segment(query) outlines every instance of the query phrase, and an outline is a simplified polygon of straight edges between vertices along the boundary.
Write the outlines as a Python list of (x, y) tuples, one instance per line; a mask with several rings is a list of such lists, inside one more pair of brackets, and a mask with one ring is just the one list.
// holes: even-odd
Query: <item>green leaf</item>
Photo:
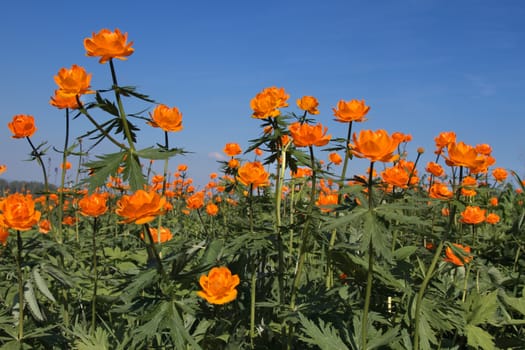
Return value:
[(148, 159), (159, 160), (167, 159), (171, 157), (179, 154), (183, 154), (186, 153), (182, 150), (184, 149), (176, 148), (175, 148), (167, 150), (162, 149), (153, 147), (149, 147), (144, 149), (136, 151), (136, 154), (140, 157)]
[(54, 302), (56, 302), (55, 298), (54, 297), (48, 288), (46, 282), (42, 277), (39, 272), (39, 269), (37, 265), (32, 271), (33, 278), (40, 292), (50, 300)]
[(123, 180), (128, 181), (131, 190), (136, 191), (144, 188), (146, 181), (144, 176), (142, 172), (142, 168), (140, 164), (140, 161), (138, 157), (129, 153), (125, 160), (125, 165), (123, 173)]
[(29, 309), (34, 317), (39, 321), (44, 321), (44, 317), (42, 314), (38, 305), (32, 284), (29, 280), (25, 283), (24, 290), (24, 299), (29, 308)]
[(497, 301), (497, 290), (485, 295), (480, 295), (475, 292), (470, 293), (465, 303), (468, 312), (467, 317), (467, 323), (474, 326), (488, 322), (490, 322), (496, 312), (498, 306)]
[(100, 156), (96, 156), (99, 160), (86, 163), (85, 166), (86, 167), (93, 170), (93, 174), (86, 179), (83, 183), (88, 183), (88, 188), (90, 192), (91, 192), (98, 188), (104, 186), (109, 176), (116, 174), (118, 169), (122, 163), (127, 152), (119, 152), (117, 153), (113, 153)]
[(503, 294), (503, 299), (506, 304), (523, 315), (524, 317), (525, 315), (525, 296), (521, 297), (522, 298), (511, 297), (505, 294)]
[(374, 349), (379, 348), (383, 346), (385, 346), (391, 343), (395, 340), (398, 335), (399, 331), (399, 327), (394, 327), (382, 334), (374, 334), (374, 336), (368, 341), (367, 345), (367, 349)]
[(300, 339), (310, 344), (318, 346), (322, 350), (331, 350), (335, 349), (342, 350), (348, 349), (347, 345), (343, 341), (336, 330), (329, 324), (325, 324), (323, 320), (319, 318), (319, 325), (317, 325), (312, 321), (305, 317), (303, 314), (299, 313), (299, 317), (304, 335), (300, 335)]
[(417, 251), (418, 247), (416, 246), (404, 246), (394, 251), (393, 255), (394, 259), (399, 261), (404, 260), (408, 257), (410, 256)]
[(466, 324), (465, 330), (467, 337), (467, 341), (468, 345), (476, 349), (480, 348), (484, 350), (496, 350), (495, 345), (493, 340), (493, 336), (484, 330), (476, 326), (471, 324)]

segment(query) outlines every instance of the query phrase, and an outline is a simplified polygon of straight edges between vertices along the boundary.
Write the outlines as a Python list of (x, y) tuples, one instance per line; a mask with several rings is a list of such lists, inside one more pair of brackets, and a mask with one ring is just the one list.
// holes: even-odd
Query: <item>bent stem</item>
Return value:
[(21, 235), (19, 230), (17, 230), (17, 249), (16, 260), (18, 280), (18, 289), (19, 309), (18, 332), (18, 339), (21, 343), (24, 335), (24, 327), (23, 323), (24, 319), (24, 284), (22, 270), (22, 253), (21, 255), (22, 247), (22, 242)]
[[(366, 286), (365, 297), (362, 320), (361, 329), (361, 339), (362, 349), (367, 349), (368, 325), (368, 317), (371, 297), (373, 278), (374, 250), (372, 237), (370, 239), (368, 253), (369, 257), (368, 258), (367, 284)], [(374, 161), (373, 160), (370, 164), (368, 184), (369, 211), (373, 214), (374, 201), (373, 200), (373, 185), (372, 187)]]

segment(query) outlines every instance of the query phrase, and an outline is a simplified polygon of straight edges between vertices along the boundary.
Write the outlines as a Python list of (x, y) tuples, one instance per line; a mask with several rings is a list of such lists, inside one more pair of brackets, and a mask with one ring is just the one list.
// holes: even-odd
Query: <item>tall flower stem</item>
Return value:
[(92, 241), (92, 260), (93, 282), (93, 293), (91, 307), (91, 334), (95, 334), (96, 320), (96, 310), (97, 288), (98, 281), (97, 260), (96, 238), (97, 228), (97, 219), (96, 216), (93, 220)]
[[(46, 200), (49, 196), (49, 185), (47, 173), (45, 167), (45, 165), (41, 157), (42, 154), (38, 150), (34, 145), (31, 140), (29, 136), (26, 137), (26, 138), (32, 149), (32, 154), (37, 160), (42, 169), (42, 171), (44, 179), (44, 189), (46, 196)], [(46, 210), (48, 209), (47, 207)]]
[(69, 141), (69, 108), (66, 108), (65, 121), (66, 125), (65, 130), (65, 137), (63, 151), (62, 156), (61, 179), (58, 196), (59, 197), (58, 210), (58, 227), (57, 240), (60, 244), (62, 241), (62, 228), (63, 212), (64, 188), (66, 172), (67, 171), (66, 166), (67, 158), (68, 154), (67, 153)]
[(119, 86), (117, 80), (116, 73), (112, 58), (109, 61), (112, 79), (113, 83), (113, 87), (118, 108), (120, 117), (122, 122), (122, 126), (124, 131), (125, 136), (128, 142), (130, 152), (133, 154), (135, 152), (135, 148), (129, 125), (127, 120), (127, 116), (125, 112), (121, 97), (119, 90)]
[[(365, 298), (363, 310), (361, 329), (361, 349), (367, 349), (368, 325), (368, 317), (371, 298), (372, 287), (373, 281), (373, 276), (374, 254), (373, 240), (371, 237), (370, 240), (368, 250), (368, 260), (367, 283), (365, 293)], [(369, 211), (373, 215), (374, 202), (373, 199), (373, 171), (374, 163), (373, 160), (370, 164), (368, 186)]]
[(158, 252), (155, 246), (155, 244), (152, 236), (150, 231), (148, 223), (145, 223), (144, 225), (145, 235), (143, 236), (147, 237), (148, 242), (146, 243), (148, 252), (152, 255), (152, 258), (154, 258), (157, 264), (157, 272), (163, 276), (165, 275), (165, 271), (163, 267), (162, 261)]
[[(345, 152), (342, 169), (340, 177), (340, 183), (339, 188), (342, 188), (344, 185), (348, 164), (350, 157), (350, 151), (349, 144), (351, 136), (352, 126), (353, 124), (351, 120), (348, 125), (348, 129), (347, 136), (345, 142)], [(329, 244), (327, 259), (327, 269), (326, 284), (327, 290), (333, 286), (333, 267), (330, 256), (330, 252), (334, 245), (337, 235), (337, 229), (334, 228), (332, 232)], [(338, 203), (342, 202), (343, 195), (339, 193), (338, 198)]]
[(275, 210), (275, 229), (277, 241), (278, 249), (278, 283), (279, 297), (278, 295), (279, 304), (282, 305), (282, 298), (284, 282), (284, 257), (283, 244), (281, 232), (281, 214), (282, 192), (286, 166), (286, 152), (290, 144), (290, 142), (286, 145), (281, 144), (280, 165), (278, 169), (277, 176), (275, 198), (276, 205)]
[(16, 260), (18, 280), (18, 294), (19, 310), (18, 333), (18, 339), (21, 343), (24, 335), (24, 285), (22, 269), (22, 246), (23, 246), (20, 232), (21, 231), (17, 230), (17, 249)]
[[(252, 258), (251, 274), (250, 305), (250, 327), (249, 331), (251, 348), (254, 348), (255, 328), (255, 318), (256, 310), (255, 306), (256, 300), (256, 292), (257, 272), (256, 268), (257, 266), (257, 262), (255, 258)], [(250, 232), (252, 236), (254, 234), (253, 211), (253, 184), (250, 184), (249, 191), (249, 218)]]

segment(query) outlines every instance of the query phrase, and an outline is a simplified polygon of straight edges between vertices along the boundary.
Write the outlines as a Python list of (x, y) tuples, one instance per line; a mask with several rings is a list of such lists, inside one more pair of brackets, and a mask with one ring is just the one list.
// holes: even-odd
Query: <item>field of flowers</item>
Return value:
[[(188, 167), (178, 162), (176, 171), (169, 166), (187, 150), (170, 146), (170, 133), (183, 132), (182, 113), (175, 107), (160, 104), (132, 87), (118, 85), (115, 59), (126, 60), (134, 51), (126, 33), (104, 29), (83, 40), (86, 53), (109, 67), (111, 89), (92, 89), (91, 74), (77, 64), (60, 70), (55, 77), (57, 88), (49, 102), (64, 113), (66, 132), (60, 150), (62, 156), (61, 185), (51, 191), (43, 160), (46, 144), (35, 145), (32, 140), (40, 120), (24, 113), (14, 116), (8, 126), (16, 142), (26, 141), (31, 157), (40, 168), (45, 189), (40, 193), (0, 193), (0, 343), (2, 349), (479, 349), (525, 349), (525, 267), (524, 182), (510, 169), (498, 168), (489, 144), (467, 145), (452, 131), (436, 131), (435, 150), (417, 149), (416, 155), (405, 152), (412, 135), (364, 128), (369, 107), (363, 100), (341, 100), (333, 109), (333, 117), (348, 128), (346, 135), (333, 135), (316, 119), (318, 102), (312, 95), (296, 98), (295, 113), (285, 88), (266, 87), (251, 99), (252, 118), (261, 124), (259, 134), (244, 151), (237, 143), (226, 143), (223, 151), (229, 160), (221, 163), (204, 188), (194, 188)], [(116, 152), (90, 157), (71, 130), (76, 118), (88, 119), (93, 128), (83, 136), (91, 141), (90, 156), (101, 142), (112, 144)], [(141, 127), (158, 128), (165, 137), (152, 147), (137, 149)], [(151, 113), (127, 115), (125, 103), (136, 99), (151, 104)], [(76, 184), (65, 186), (66, 173), (73, 162), (80, 164)], [(351, 163), (356, 157), (370, 163), (366, 173), (351, 173)], [(152, 171), (153, 161), (164, 165), (162, 174)], [(431, 161), (421, 160), (430, 153)]]

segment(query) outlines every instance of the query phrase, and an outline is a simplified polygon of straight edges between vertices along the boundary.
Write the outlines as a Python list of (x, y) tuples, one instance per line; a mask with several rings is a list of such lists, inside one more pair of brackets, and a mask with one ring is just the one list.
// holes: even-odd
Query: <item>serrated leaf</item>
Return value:
[(485, 295), (480, 295), (474, 292), (470, 294), (465, 303), (468, 312), (467, 317), (467, 323), (471, 325), (478, 325), (490, 321), (494, 315), (496, 311), (498, 306), (497, 301), (497, 290)]
[(44, 321), (44, 317), (42, 314), (38, 305), (32, 284), (29, 280), (25, 283), (24, 290), (24, 299), (29, 308), (30, 311), (33, 316), (39, 321)]
[(142, 167), (141, 167), (139, 158), (136, 156), (128, 153), (125, 159), (125, 165), (123, 173), (123, 180), (128, 181), (131, 190), (136, 191), (144, 188), (146, 181), (144, 176), (142, 172)]
[(506, 304), (515, 310), (519, 312), (524, 316), (525, 316), (525, 297), (518, 298), (514, 297), (511, 297), (505, 294), (503, 294), (503, 299)]
[(484, 350), (496, 350), (495, 345), (493, 340), (493, 336), (481, 328), (471, 324), (467, 324), (465, 327), (465, 332), (467, 337), (467, 341), (468, 345), (476, 349), (480, 348)]
[(176, 148), (171, 149), (167, 150), (161, 149), (159, 148), (149, 147), (144, 149), (136, 151), (136, 154), (140, 157), (148, 159), (159, 160), (167, 159), (171, 157), (179, 154), (183, 154), (186, 153), (182, 150), (184, 149)]
[(367, 349), (374, 349), (379, 348), (388, 344), (392, 343), (394, 339), (398, 336), (399, 331), (399, 327), (395, 327), (390, 329), (384, 333), (382, 334), (375, 334), (372, 339), (369, 340), (367, 344)]
[(335, 349), (342, 350), (348, 349), (347, 345), (343, 341), (336, 330), (329, 324), (325, 324), (323, 320), (319, 318), (319, 325), (317, 325), (300, 313), (299, 316), (300, 321), (304, 335), (300, 335), (300, 338), (307, 343), (318, 346), (322, 350), (331, 350)]
[(54, 302), (56, 302), (55, 298), (54, 297), (48, 288), (46, 282), (40, 274), (38, 270), (40, 269), (36, 266), (32, 271), (33, 278), (40, 292), (50, 300)]
[(103, 186), (106, 182), (109, 176), (116, 174), (117, 170), (123, 162), (126, 152), (120, 152), (116, 153), (112, 153), (100, 156), (96, 156), (99, 160), (86, 163), (85, 166), (86, 167), (93, 170), (93, 174), (87, 178), (84, 182), (88, 183), (88, 188), (90, 192), (94, 191), (97, 188)]

